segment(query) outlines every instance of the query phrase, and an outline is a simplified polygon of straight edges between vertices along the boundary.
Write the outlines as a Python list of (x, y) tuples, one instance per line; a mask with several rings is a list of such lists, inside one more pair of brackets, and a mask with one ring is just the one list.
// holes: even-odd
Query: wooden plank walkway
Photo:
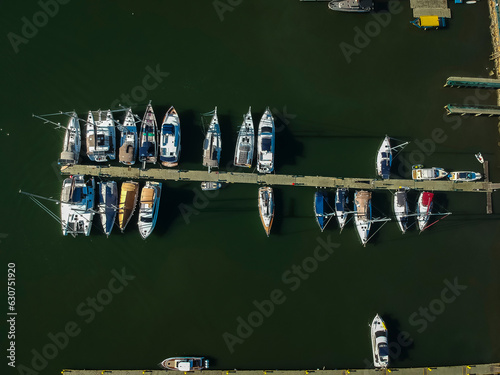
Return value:
[(447, 0), (410, 0), (410, 6), (413, 10), (413, 17), (428, 16), (436, 16), (440, 17), (451, 18), (451, 11), (448, 7)]
[(336, 188), (343, 187), (353, 189), (380, 190), (395, 190), (402, 186), (416, 190), (474, 192), (492, 192), (500, 187), (500, 183), (494, 183), (482, 181), (470, 182), (454, 182), (447, 180), (423, 181), (415, 181), (408, 179), (400, 179), (380, 180), (368, 178), (351, 178), (271, 174), (263, 174), (219, 171), (210, 173), (202, 170), (185, 170), (153, 168), (145, 170), (137, 168), (93, 165), (75, 165), (61, 168), (61, 174), (79, 174), (95, 176), (106, 178), (141, 179), (147, 179), (167, 181), (214, 181), (228, 183), (236, 183), (270, 185), (324, 187)]
[[(486, 364), (455, 366), (432, 367), (410, 368), (394, 368), (381, 370), (369, 369), (319, 370), (321, 369), (311, 370), (214, 370), (190, 371), (189, 374), (196, 375), (263, 375), (367, 375), (387, 375), (391, 372), (397, 372), (398, 375), (495, 375), (500, 374), (500, 363), (495, 363), (491, 364)], [(165, 375), (166, 370), (70, 370), (61, 370), (61, 375)], [(183, 374), (179, 372), (169, 371), (169, 373), (176, 374), (174, 373)]]
[(466, 77), (459, 77), (451, 76), (453, 77), (448, 77), (444, 86), (445, 87), (456, 87), (477, 88), (500, 89), (500, 79), (488, 78)]

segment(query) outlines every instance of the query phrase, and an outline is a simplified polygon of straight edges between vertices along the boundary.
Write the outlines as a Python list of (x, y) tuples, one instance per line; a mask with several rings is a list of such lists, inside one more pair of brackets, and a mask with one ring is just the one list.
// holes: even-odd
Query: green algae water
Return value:
[[(392, 367), (485, 363), (499, 361), (499, 215), (485, 215), (486, 196), (480, 194), (436, 193), (437, 208), (454, 213), (419, 236), (414, 226), (403, 236), (394, 221), (385, 225), (363, 249), (350, 222), (341, 234), (333, 220), (322, 234), (314, 220), (312, 187), (276, 187), (276, 217), (270, 238), (266, 237), (257, 211), (257, 185), (236, 185), (205, 195), (191, 182), (164, 182), (158, 224), (147, 241), (141, 240), (134, 217), (123, 236), (116, 228), (108, 239), (95, 226), (90, 237), (63, 238), (59, 225), (18, 190), (59, 197), (62, 180), (56, 165), (64, 134), (30, 116), (74, 109), (83, 118), (88, 110), (130, 104), (140, 117), (151, 99), (159, 121), (172, 104), (180, 114), (182, 130), (181, 169), (201, 169), (203, 131), (199, 115), (217, 106), (222, 130), (222, 166), (231, 162), (241, 118), (251, 104), (256, 125), (267, 105), (274, 111), (277, 126), (276, 173), (354, 177), (375, 177), (375, 153), (385, 134), (411, 143), (397, 158), (392, 172), (408, 179), (408, 165), (418, 163), (453, 170), (483, 170), (473, 156), (480, 150), (490, 162), (490, 179), (500, 182), (497, 119), (444, 116), (443, 106), (449, 103), (495, 104), (496, 98), (488, 91), (442, 88), (447, 76), (487, 76), (492, 67), (487, 2), (471, 6), (450, 4), (453, 17), (445, 30), (424, 32), (410, 25), (411, 10), (406, 2), (385, 22), (371, 15), (333, 13), (324, 2), (310, 3), (288, 0), (256, 1), (124, 1), (46, 2), (5, 3), (1, 5), (2, 57), (2, 106), (0, 148), (3, 158), (1, 193), (0, 246), (3, 322), (1, 326), (2, 374), (57, 374), (62, 368), (113, 369), (148, 369), (170, 356), (205, 355), (216, 369), (264, 369), (369, 368), (371, 353), (368, 324), (378, 312), (388, 324)], [(377, 215), (391, 215), (392, 194), (375, 191), (372, 202)], [(10, 262), (15, 264), (15, 310), (9, 310), (8, 269)], [(16, 369), (8, 365), (13, 341)], [(500, 212), (500, 198), (493, 196), (494, 212)], [(389, 5), (378, 1), (377, 8), (382, 13)], [(418, 195), (409, 193), (412, 210)], [(58, 206), (47, 202), (47, 206), (58, 214)], [(350, 45), (347, 58), (341, 46)]]

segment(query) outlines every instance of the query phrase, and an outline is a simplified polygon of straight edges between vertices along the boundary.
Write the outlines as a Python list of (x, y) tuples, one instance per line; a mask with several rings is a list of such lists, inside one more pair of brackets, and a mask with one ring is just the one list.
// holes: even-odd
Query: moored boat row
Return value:
[[(98, 183), (98, 196), (97, 211), (94, 210), (96, 200), (95, 183), (93, 177), (86, 181), (82, 175), (75, 175), (68, 178), (63, 181), (61, 197), (61, 222), (63, 235), (69, 234), (75, 236), (79, 234), (89, 236), (93, 222), (94, 214), (97, 213), (100, 217), (101, 224), (103, 233), (109, 237), (118, 216), (117, 225), (123, 233), (135, 211), (139, 195), (139, 183), (132, 181), (123, 182), (118, 194), (117, 182), (113, 181), (103, 181)], [(142, 189), (139, 201), (138, 225), (141, 236), (145, 239), (150, 235), (156, 224), (160, 201), (162, 184), (158, 182), (148, 181)]]
[[(125, 165), (134, 165), (137, 160), (142, 163), (143, 168), (148, 164), (154, 164), (159, 161), (164, 167), (176, 167), (179, 163), (181, 148), (181, 129), (179, 116), (174, 107), (169, 107), (159, 128), (153, 108), (150, 102), (141, 121), (129, 108), (124, 108), (126, 112), (122, 123), (115, 120), (112, 113), (117, 111), (106, 110), (88, 111), (87, 120), (79, 119), (75, 112), (63, 113), (70, 116), (59, 164), (64, 165), (78, 164), (81, 145), (81, 134), (79, 121), (85, 122), (86, 128), (86, 153), (90, 160), (99, 163), (116, 159), (116, 135), (115, 126), (121, 133), (118, 150), (118, 156), (119, 162)], [(257, 169), (259, 173), (270, 173), (274, 171), (275, 142), (275, 132), (274, 119), (270, 110), (266, 109), (260, 121), (256, 141), (252, 116), (250, 107), (239, 130), (235, 149), (234, 166), (251, 168), (253, 163), (255, 147), (257, 147)], [(222, 147), (221, 134), (217, 112), (217, 106), (214, 111), (210, 113), (211, 119), (203, 145), (203, 165), (211, 169), (219, 167)], [(140, 131), (136, 129), (140, 122)], [(46, 121), (44, 117), (36, 116)]]
[[(390, 221), (390, 218), (373, 218), (372, 213), (372, 192), (363, 190), (354, 192), (354, 203), (352, 212), (348, 207), (348, 190), (344, 188), (336, 189), (334, 210), (330, 205), (327, 189), (321, 189), (316, 191), (314, 201), (314, 209), (316, 220), (322, 232), (328, 223), (331, 217), (336, 216), (341, 232), (348, 220), (348, 215), (353, 214), (356, 230), (363, 246), (371, 239), (370, 232), (373, 223)], [(409, 218), (415, 216), (420, 232), (426, 229), (429, 225), (430, 216), (435, 215), (448, 215), (451, 213), (432, 213), (432, 203), (434, 194), (426, 191), (420, 192), (417, 202), (415, 214), (410, 213), (407, 196), (408, 188), (402, 187), (394, 192), (393, 203), (393, 210), (398, 226), (403, 234), (409, 229)]]

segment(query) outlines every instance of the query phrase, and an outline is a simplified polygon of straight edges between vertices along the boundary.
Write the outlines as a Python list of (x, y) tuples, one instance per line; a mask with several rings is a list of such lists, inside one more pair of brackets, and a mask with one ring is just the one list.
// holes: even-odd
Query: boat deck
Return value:
[[(190, 371), (189, 374), (196, 375), (202, 374), (205, 375), (309, 375), (377, 375), (387, 375), (391, 372), (395, 372), (399, 375), (495, 375), (500, 374), (500, 363), (494, 363), (490, 364), (486, 364), (455, 366), (408, 368), (374, 369), (366, 369), (312, 370), (214, 370)], [(61, 375), (165, 375), (165, 369), (160, 370), (62, 370)]]

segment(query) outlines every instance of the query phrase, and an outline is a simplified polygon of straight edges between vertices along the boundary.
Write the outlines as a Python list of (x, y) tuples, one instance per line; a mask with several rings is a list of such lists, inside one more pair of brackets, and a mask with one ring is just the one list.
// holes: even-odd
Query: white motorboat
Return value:
[(389, 364), (388, 332), (384, 322), (381, 317), (377, 314), (373, 320), (371, 326), (371, 338), (373, 357), (374, 366), (377, 368), (387, 368)]
[(274, 171), (275, 142), (275, 129), (274, 120), (270, 110), (267, 108), (261, 119), (259, 125), (257, 141), (257, 169), (259, 173), (270, 173)]

